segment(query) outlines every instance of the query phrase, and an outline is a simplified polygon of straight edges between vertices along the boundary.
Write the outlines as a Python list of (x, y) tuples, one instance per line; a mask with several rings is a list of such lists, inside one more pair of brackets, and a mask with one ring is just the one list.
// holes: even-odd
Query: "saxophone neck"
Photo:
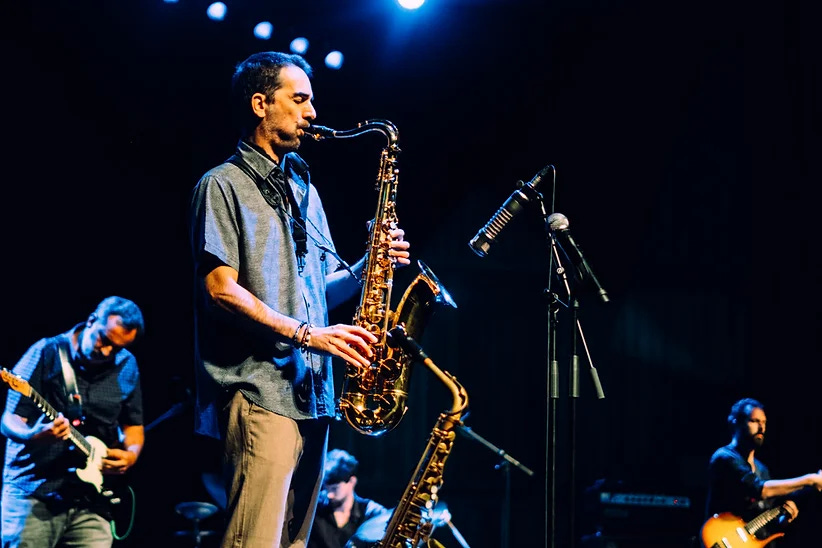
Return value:
[(378, 132), (384, 135), (388, 142), (388, 146), (394, 148), (398, 148), (399, 136), (399, 131), (396, 125), (388, 120), (380, 119), (373, 119), (358, 123), (356, 127), (348, 130), (336, 130), (325, 126), (317, 125), (313, 125), (305, 130), (305, 134), (310, 138), (316, 141), (328, 139), (343, 139), (356, 137), (371, 132)]

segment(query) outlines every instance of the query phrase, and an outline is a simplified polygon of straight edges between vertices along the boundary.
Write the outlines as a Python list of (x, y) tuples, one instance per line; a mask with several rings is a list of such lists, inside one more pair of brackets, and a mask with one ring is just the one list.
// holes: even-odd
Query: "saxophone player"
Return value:
[[(188, 217), (194, 270), (196, 400), (195, 431), (222, 440), (228, 512), (222, 547), (305, 547), (317, 504), (327, 443), (329, 421), (335, 410), (331, 358), (337, 357), (354, 366), (368, 367), (376, 338), (360, 325), (328, 325), (328, 311), (358, 292), (364, 260), (349, 267), (335, 253), (324, 209), (306, 164), (296, 152), (315, 118), (310, 65), (300, 56), (275, 52), (254, 53), (236, 66), (232, 81), (232, 100), (240, 135), (233, 156), (204, 174), (193, 189)], [(401, 229), (389, 227), (391, 259), (396, 267), (410, 264), (409, 245)]]

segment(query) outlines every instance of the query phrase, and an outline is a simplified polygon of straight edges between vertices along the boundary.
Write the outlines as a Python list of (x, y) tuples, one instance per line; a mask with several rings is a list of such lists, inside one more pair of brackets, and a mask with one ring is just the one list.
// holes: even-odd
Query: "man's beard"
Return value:
[(757, 449), (762, 447), (763, 443), (764, 443), (765, 435), (763, 434), (755, 434), (757, 435), (752, 436), (752, 443)]
[(343, 503), (343, 500), (339, 499), (331, 499), (327, 497), (325, 498), (327, 506), (333, 510), (334, 510), (341, 507)]

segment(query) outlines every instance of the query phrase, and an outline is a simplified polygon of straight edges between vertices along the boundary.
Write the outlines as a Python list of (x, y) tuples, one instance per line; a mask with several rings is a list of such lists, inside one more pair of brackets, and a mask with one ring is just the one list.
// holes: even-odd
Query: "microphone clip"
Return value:
[(526, 183), (522, 180), (518, 180), (515, 185), (518, 190), (522, 191), (529, 201), (538, 201), (542, 202), (543, 198), (542, 193), (538, 191), (532, 184)]

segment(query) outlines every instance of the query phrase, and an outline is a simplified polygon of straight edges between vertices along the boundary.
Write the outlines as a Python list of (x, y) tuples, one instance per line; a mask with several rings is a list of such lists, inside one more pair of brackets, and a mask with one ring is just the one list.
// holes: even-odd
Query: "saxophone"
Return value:
[(423, 362), (450, 391), (452, 396), (452, 406), (450, 410), (441, 413), (431, 434), (424, 452), (415, 470), (413, 475), (389, 521), (382, 540), (377, 543), (375, 548), (416, 548), (422, 546), (430, 548), (443, 548), (440, 542), (429, 538), (433, 529), (433, 522), (430, 516), (438, 499), (438, 494), (443, 482), (443, 471), (446, 460), (451, 452), (456, 433), (455, 428), (459, 425), (468, 405), (467, 392), (454, 376), (438, 368), (431, 359), (427, 357), (412, 339), (407, 339), (401, 325), (391, 331), (394, 336), (409, 345), (416, 346), (416, 353)]
[(382, 149), (376, 187), (378, 194), (377, 210), (369, 231), (366, 260), (361, 279), (362, 292), (353, 323), (366, 329), (379, 340), (372, 347), (374, 357), (369, 367), (347, 364), (336, 416), (343, 416), (351, 427), (365, 435), (378, 436), (395, 428), (405, 414), (411, 375), (411, 359), (403, 350), (390, 347), (386, 341), (388, 331), (396, 325), (403, 325), (411, 337), (419, 338), (437, 304), (456, 307), (455, 302), (430, 269), (423, 262), (417, 261), (420, 272), (408, 287), (395, 310), (390, 309), (394, 269), (394, 263), (389, 254), (391, 239), (390, 231), (397, 227), (396, 200), (398, 177), (399, 131), (391, 121), (376, 119), (359, 123), (354, 129), (339, 131), (322, 126), (312, 126), (306, 130), (306, 135), (315, 140), (350, 138), (373, 132), (379, 132), (387, 138), (387, 145)]

